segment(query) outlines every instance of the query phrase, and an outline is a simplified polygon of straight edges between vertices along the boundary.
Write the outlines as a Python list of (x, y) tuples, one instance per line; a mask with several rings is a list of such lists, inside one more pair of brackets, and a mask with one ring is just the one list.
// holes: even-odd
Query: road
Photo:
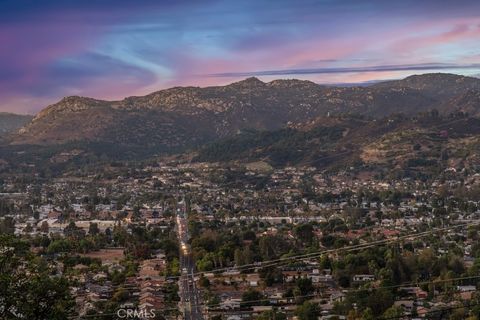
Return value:
[(187, 220), (184, 206), (180, 205), (177, 214), (176, 221), (178, 238), (180, 245), (180, 262), (181, 276), (179, 282), (179, 293), (181, 300), (181, 306), (183, 315), (185, 320), (204, 320), (201, 305), (201, 295), (194, 278), (195, 270), (195, 262), (192, 255), (190, 247), (188, 243), (189, 238)]

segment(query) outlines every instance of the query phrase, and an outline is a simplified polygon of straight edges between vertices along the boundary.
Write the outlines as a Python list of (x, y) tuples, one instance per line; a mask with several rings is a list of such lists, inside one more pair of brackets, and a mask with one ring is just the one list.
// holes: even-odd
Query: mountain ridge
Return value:
[(357, 114), (372, 118), (380, 118), (396, 113), (412, 114), (436, 109), (443, 113), (466, 112), (474, 116), (480, 114), (480, 79), (450, 74), (437, 73), (411, 76), (404, 79), (376, 83), (369, 86), (345, 87), (335, 87), (320, 85), (310, 81), (291, 79), (281, 79), (268, 82), (252, 77), (223, 86), (202, 87), (175, 87), (158, 91), (142, 96), (127, 97), (121, 100), (111, 101), (76, 96), (66, 97), (40, 111), (34, 119), (10, 138), (10, 144), (36, 144), (43, 145), (65, 143), (75, 141), (86, 141), (116, 143), (126, 145), (145, 145), (164, 152), (192, 147), (234, 135), (243, 130), (277, 130), (293, 124), (301, 124), (322, 116), (349, 114)]

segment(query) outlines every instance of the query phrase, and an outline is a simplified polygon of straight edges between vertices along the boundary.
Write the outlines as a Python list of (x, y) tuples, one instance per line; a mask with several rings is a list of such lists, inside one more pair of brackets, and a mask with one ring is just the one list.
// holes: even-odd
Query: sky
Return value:
[(395, 1), (373, 0), (282, 0), (202, 1), (162, 0), (0, 0), (0, 111), (33, 114), (66, 96), (77, 95), (109, 100), (144, 94), (174, 86), (199, 86), (224, 85), (253, 75), (265, 81), (281, 78), (296, 78), (327, 84), (364, 82), (405, 77), (409, 75), (433, 72), (448, 72), (480, 77), (480, 0), (411, 0)]

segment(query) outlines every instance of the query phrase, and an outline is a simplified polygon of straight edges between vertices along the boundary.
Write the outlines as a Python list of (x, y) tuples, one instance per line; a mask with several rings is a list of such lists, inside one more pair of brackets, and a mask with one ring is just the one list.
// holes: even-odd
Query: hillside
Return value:
[(476, 91), (480, 90), (480, 78), (460, 76), (454, 74), (438, 73), (430, 73), (432, 74), (414, 75), (401, 80), (387, 81), (376, 84), (372, 87), (381, 88), (408, 88), (421, 91), (423, 95), (439, 100), (441, 99), (445, 99), (464, 94), (465, 92), (473, 90)]
[(10, 113), (2, 112), (0, 112), (0, 135), (4, 135), (4, 134), (13, 132), (19, 129), (31, 121), (33, 117), (29, 115), (22, 115)]
[(326, 169), (331, 169), (351, 166), (365, 170), (372, 168), (376, 172), (382, 172), (382, 167), (389, 175), (394, 172), (411, 175), (420, 175), (432, 173), (451, 167), (461, 168), (480, 165), (478, 154), (480, 150), (480, 120), (463, 115), (447, 116), (439, 116), (434, 113), (426, 113), (414, 117), (392, 116), (376, 120), (366, 120), (353, 117), (321, 118), (294, 127), (271, 132), (244, 132), (233, 137), (215, 142), (200, 149), (194, 160), (200, 162), (232, 162), (240, 164), (262, 161), (278, 167), (293, 165), (313, 166)]
[(12, 144), (55, 144), (76, 141), (88, 141), (112, 143), (126, 145), (145, 145), (161, 151), (170, 151), (198, 145), (220, 138), (227, 137), (244, 129), (265, 130), (276, 130), (293, 123), (302, 123), (321, 116), (351, 113), (378, 118), (394, 113), (412, 114), (436, 108), (446, 113), (464, 109), (474, 115), (478, 114), (480, 79), (447, 74), (428, 74), (364, 87), (326, 87), (308, 81), (292, 80), (277, 80), (267, 83), (251, 78), (225, 86), (201, 88), (195, 87), (179, 87), (163, 90), (141, 97), (130, 97), (120, 101), (104, 101), (81, 97), (67, 97), (43, 110), (11, 140)]

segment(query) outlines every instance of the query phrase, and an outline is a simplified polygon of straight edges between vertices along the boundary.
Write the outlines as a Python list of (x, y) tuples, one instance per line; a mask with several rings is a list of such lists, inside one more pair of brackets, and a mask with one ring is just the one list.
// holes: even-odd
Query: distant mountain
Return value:
[(28, 123), (32, 120), (33, 116), (27, 115), (22, 115), (10, 113), (0, 112), (0, 135), (4, 135), (4, 134), (13, 132), (19, 129)]
[(461, 95), (468, 91), (476, 91), (480, 90), (480, 79), (473, 77), (460, 76), (455, 74), (435, 73), (430, 74), (416, 75), (400, 80), (396, 80), (383, 82), (373, 85), (377, 88), (384, 88), (388, 89), (395, 88), (399, 89), (402, 88), (407, 88), (416, 90), (420, 92), (424, 95), (432, 98), (438, 101), (442, 99), (446, 99)]
[(291, 80), (277, 80), (267, 83), (251, 78), (225, 86), (209, 87), (177, 87), (160, 91), (141, 97), (130, 97), (120, 101), (105, 101), (81, 97), (67, 97), (43, 110), (11, 139), (10, 144), (28, 144), (51, 145), (75, 142), (89, 142), (114, 145), (122, 148), (136, 147), (153, 152), (173, 152), (196, 147), (249, 130), (272, 131), (306, 122), (316, 118), (344, 114), (356, 114), (374, 118), (379, 118), (395, 113), (413, 114), (435, 108), (444, 113), (467, 111), (472, 115), (478, 115), (480, 108), (478, 94), (480, 87), (480, 79), (448, 74), (427, 74), (399, 80), (384, 82), (365, 87), (333, 87), (319, 85), (309, 81)]

